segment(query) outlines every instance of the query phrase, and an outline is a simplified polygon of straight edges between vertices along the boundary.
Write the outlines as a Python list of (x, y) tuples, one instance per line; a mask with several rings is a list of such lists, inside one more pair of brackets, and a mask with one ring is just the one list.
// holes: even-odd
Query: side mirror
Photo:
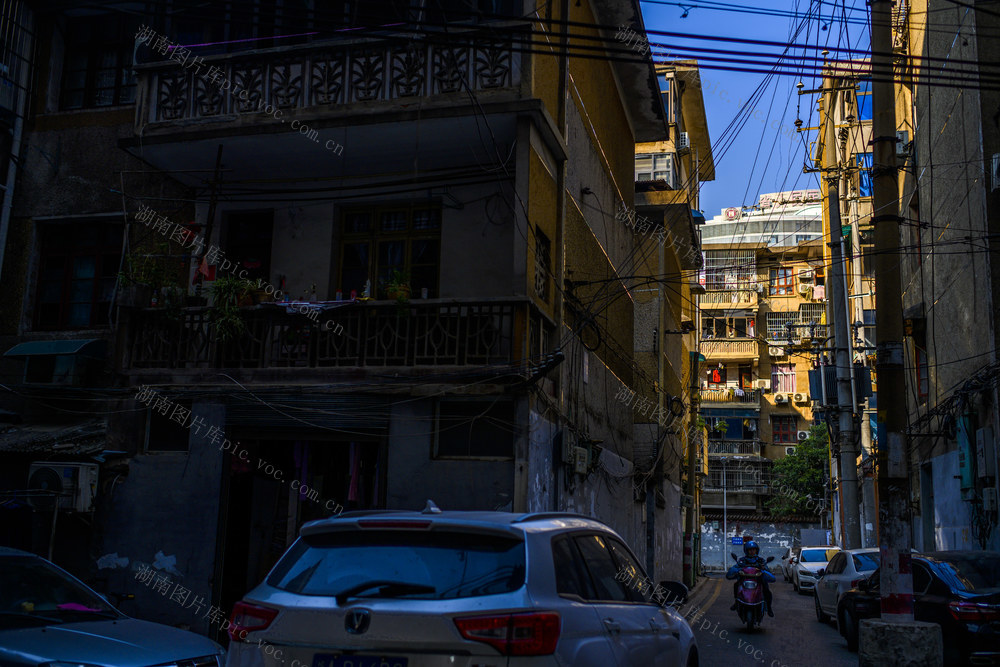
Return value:
[(660, 587), (664, 590), (665, 595), (661, 603), (662, 606), (679, 607), (687, 602), (687, 596), (689, 591), (686, 585), (677, 581), (664, 580), (659, 583)]
[(817, 576), (820, 577), (824, 576), (825, 572), (825, 568), (818, 569)]
[(770, 556), (766, 558), (766, 562), (770, 563), (771, 562), (776, 558), (772, 556)]

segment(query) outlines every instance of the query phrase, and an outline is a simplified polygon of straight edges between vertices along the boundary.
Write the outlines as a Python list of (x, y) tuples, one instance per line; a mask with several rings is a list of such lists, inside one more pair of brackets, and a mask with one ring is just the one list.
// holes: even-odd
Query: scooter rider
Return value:
[[(730, 568), (726, 575), (726, 579), (737, 579), (734, 585), (734, 599), (737, 595), (739, 583), (737, 573), (745, 567), (756, 567), (762, 572), (763, 592), (768, 615), (774, 617), (771, 607), (772, 596), (768, 583), (776, 581), (775, 577), (767, 568), (767, 561), (759, 555), (759, 546), (755, 541), (749, 540), (744, 545), (744, 557), (739, 559), (735, 565)], [(735, 611), (736, 605), (735, 601), (730, 609)]]

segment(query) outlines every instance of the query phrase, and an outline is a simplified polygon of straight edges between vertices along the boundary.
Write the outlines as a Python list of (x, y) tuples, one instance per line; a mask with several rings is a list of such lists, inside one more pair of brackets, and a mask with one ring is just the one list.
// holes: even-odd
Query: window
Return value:
[[(225, 259), (234, 263), (238, 268), (236, 273), (246, 270), (245, 279), (252, 281), (261, 280), (270, 282), (270, 265), (273, 229), (273, 211), (269, 211), (231, 214), (226, 218), (226, 232), (224, 246)], [(302, 289), (292, 296), (301, 297), (305, 288)]]
[(654, 154), (638, 154), (635, 158), (636, 181), (644, 182), (653, 180), (664, 181), (671, 188), (675, 187), (674, 168), (674, 155), (670, 153), (658, 153)]
[(792, 269), (784, 267), (770, 268), (770, 295), (777, 295), (786, 296), (794, 294), (795, 283)]
[(846, 556), (841, 552), (836, 555), (830, 562), (826, 570), (826, 574), (840, 574), (844, 569), (846, 565)]
[(796, 245), (812, 240), (816, 236), (809, 234), (795, 234), (795, 241)]
[(756, 281), (756, 266), (755, 251), (749, 250), (726, 251), (722, 250), (709, 250), (705, 252), (704, 286), (710, 290), (721, 290), (754, 289)]
[(875, 570), (879, 567), (880, 563), (879, 564), (880, 557), (878, 553), (859, 553), (853, 555), (854, 567), (857, 572), (862, 572)]
[(40, 227), (39, 237), (40, 243), (39, 267), (36, 297), (35, 325), (39, 330), (77, 329), (107, 326), (110, 304), (121, 260), (121, 225), (86, 222), (73, 223), (47, 224)]
[(746, 390), (753, 389), (753, 377), (752, 366), (748, 364), (740, 364), (738, 369), (739, 377), (739, 383), (741, 388)]
[(437, 404), (437, 417), (436, 458), (470, 458), (513, 459), (514, 429), (514, 405), (512, 401), (503, 399), (484, 400), (442, 399)]
[(703, 317), (703, 339), (729, 338), (755, 338), (755, 317)]
[(627, 591), (632, 602), (646, 602), (648, 597), (652, 596), (652, 591), (646, 575), (641, 567), (630, 554), (625, 546), (616, 540), (608, 538), (607, 543), (616, 563), (618, 571), (627, 571), (630, 576), (625, 579)]
[(139, 27), (139, 19), (119, 14), (91, 17), (72, 17), (68, 23), (61, 95), (60, 99), (61, 109), (76, 109), (104, 107), (134, 103), (136, 88), (135, 74), (132, 70), (132, 56), (134, 48), (134, 37)]
[(396, 270), (409, 279), (413, 295), (420, 295), (423, 288), (427, 289), (429, 298), (437, 298), (440, 269), (440, 244), (441, 208), (399, 206), (391, 208), (375, 208), (351, 210), (344, 213), (340, 288), (346, 296), (353, 290), (361, 294), (367, 281), (371, 281), (375, 298), (386, 298), (386, 288)]
[(799, 320), (799, 313), (795, 312), (769, 312), (766, 314), (767, 336), (767, 340), (780, 341), (787, 341), (790, 337), (793, 339), (800, 333), (795, 326), (790, 329), (785, 325), (793, 325), (798, 324)]
[(536, 228), (535, 233), (535, 288), (537, 296), (543, 301), (547, 303), (550, 301), (549, 290), (551, 274), (551, 243), (548, 238), (541, 230)]
[(804, 325), (812, 325), (800, 328), (799, 335), (803, 334), (807, 331), (809, 336), (819, 337), (826, 337), (825, 321), (826, 315), (826, 308), (824, 304), (818, 304), (808, 303), (800, 305), (799, 310), (799, 324)]
[(617, 581), (618, 569), (607, 546), (604, 538), (598, 535), (575, 538), (575, 542), (580, 551), (596, 590), (596, 600), (624, 602), (630, 601), (632, 597), (621, 581)]
[(913, 594), (918, 596), (924, 594), (930, 586), (932, 577), (923, 564), (918, 562), (914, 562), (912, 572)]
[(796, 392), (795, 373), (795, 364), (772, 364), (771, 377), (771, 381), (772, 391), (781, 393)]
[(775, 444), (784, 443), (797, 443), (797, 418), (794, 416), (784, 416), (774, 415), (772, 418), (772, 425), (773, 441)]
[[(162, 451), (185, 452), (189, 451), (190, 426), (186, 427), (164, 415), (150, 408), (147, 412), (147, 430), (146, 451)], [(175, 405), (180, 406), (189, 411), (192, 406), (191, 401), (175, 401)]]
[(923, 401), (927, 399), (929, 391), (929, 369), (926, 349), (919, 346), (915, 346), (916, 375), (917, 383), (917, 393), (919, 398)]
[(553, 541), (553, 557), (556, 580), (557, 593), (560, 595), (577, 596), (585, 600), (591, 600), (595, 598), (595, 593), (587, 571), (578, 550), (571, 537), (562, 537)]
[(873, 309), (865, 309), (863, 312), (863, 322), (864, 326), (863, 331), (863, 335), (865, 339), (865, 344), (869, 346), (874, 346), (876, 338), (875, 337), (875, 331), (876, 311)]
[(857, 106), (857, 113), (856, 117), (860, 121), (873, 119), (873, 112), (871, 92), (871, 81), (867, 80), (858, 81), (858, 89), (856, 94)]
[(869, 152), (865, 153), (860, 153), (856, 154), (856, 165), (858, 169), (858, 191), (860, 197), (872, 197), (873, 191), (872, 171), (873, 161), (873, 154)]
[(707, 375), (708, 383), (710, 388), (725, 388), (727, 381), (727, 370), (725, 366), (713, 368), (707, 370)]

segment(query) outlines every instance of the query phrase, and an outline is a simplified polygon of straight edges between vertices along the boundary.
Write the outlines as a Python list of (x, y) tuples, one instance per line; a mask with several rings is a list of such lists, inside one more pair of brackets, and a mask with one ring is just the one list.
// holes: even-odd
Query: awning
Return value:
[(6, 351), (3, 356), (12, 357), (28, 357), (42, 355), (77, 355), (101, 358), (105, 357), (106, 339), (75, 339), (65, 340), (58, 340), (32, 341), (18, 344)]
[(104, 419), (68, 424), (31, 424), (12, 426), (0, 429), (0, 453), (31, 454), (46, 458), (56, 455), (69, 455), (74, 456), (99, 454), (106, 449), (106, 427)]

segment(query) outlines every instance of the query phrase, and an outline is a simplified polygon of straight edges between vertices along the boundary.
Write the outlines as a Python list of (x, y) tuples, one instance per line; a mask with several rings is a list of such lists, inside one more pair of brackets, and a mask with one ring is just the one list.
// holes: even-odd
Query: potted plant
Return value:
[[(151, 307), (155, 296), (158, 305), (162, 306), (167, 290), (174, 296), (183, 292), (180, 267), (172, 262), (169, 253), (169, 246), (165, 243), (160, 243), (151, 248), (138, 249), (125, 256), (122, 270), (117, 277), (120, 290), (119, 303), (124, 306), (141, 307)], [(177, 262), (182, 259), (178, 255)]]
[(211, 288), (213, 303), (210, 314), (210, 319), (216, 328), (218, 340), (224, 342), (237, 338), (245, 332), (246, 326), (240, 312), (240, 305), (249, 297), (250, 289), (249, 283), (234, 276), (223, 276), (214, 281)]
[(409, 273), (405, 271), (393, 270), (386, 286), (386, 293), (388, 298), (403, 304), (408, 303), (411, 292)]

